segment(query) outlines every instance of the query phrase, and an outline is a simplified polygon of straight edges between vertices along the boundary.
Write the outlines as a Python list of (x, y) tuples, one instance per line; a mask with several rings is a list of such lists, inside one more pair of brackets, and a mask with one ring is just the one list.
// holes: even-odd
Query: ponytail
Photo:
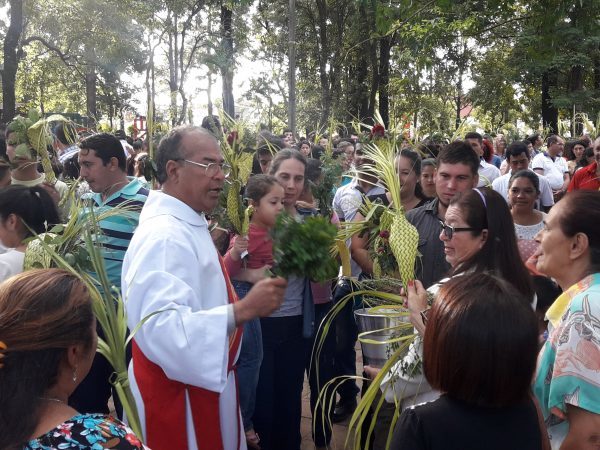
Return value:
[(46, 232), (51, 226), (60, 222), (58, 210), (52, 198), (43, 187), (39, 186), (28, 187), (19, 185), (12, 185), (0, 191), (0, 219), (5, 220), (9, 215), (13, 214), (19, 217), (25, 225), (25, 233), (23, 239), (28, 237), (34, 233), (38, 234)]

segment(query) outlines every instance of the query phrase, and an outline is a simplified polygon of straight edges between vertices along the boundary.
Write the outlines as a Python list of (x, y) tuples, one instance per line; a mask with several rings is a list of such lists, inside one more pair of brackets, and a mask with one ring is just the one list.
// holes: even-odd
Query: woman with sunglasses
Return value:
[[(512, 216), (506, 202), (500, 194), (488, 188), (477, 188), (457, 195), (451, 200), (445, 217), (445, 221), (441, 221), (440, 239), (444, 244), (445, 259), (451, 266), (451, 277), (466, 273), (488, 272), (509, 281), (518, 291), (533, 303), (534, 291), (530, 275), (520, 257)], [(413, 285), (408, 285), (408, 306), (411, 311), (411, 320), (419, 332), (425, 332), (421, 312), (427, 308), (426, 293), (418, 279)], [(439, 285), (435, 285), (429, 290), (437, 292)]]
[[(428, 298), (433, 298), (433, 303), (441, 286), (451, 278), (465, 274), (489, 273), (507, 281), (530, 302), (534, 302), (534, 290), (530, 276), (520, 257), (512, 218), (506, 202), (500, 194), (488, 188), (479, 188), (456, 194), (450, 202), (444, 220), (440, 222), (440, 239), (443, 243), (447, 262), (451, 265), (450, 278), (445, 279), (425, 290), (421, 282), (417, 280), (406, 286), (407, 306), (410, 312), (410, 319), (419, 335), (409, 350), (408, 355), (391, 369), (382, 383), (381, 388), (390, 402), (403, 400), (403, 408), (436, 398), (440, 394), (432, 391), (422, 374), (422, 359), (421, 338), (425, 331), (429, 309)], [(372, 376), (378, 371), (367, 366), (366, 370)]]

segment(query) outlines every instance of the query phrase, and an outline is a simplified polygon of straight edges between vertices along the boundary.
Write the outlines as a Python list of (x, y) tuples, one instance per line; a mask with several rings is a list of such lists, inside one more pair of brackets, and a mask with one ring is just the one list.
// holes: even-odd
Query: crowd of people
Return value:
[[(277, 136), (263, 131), (256, 137), (251, 174), (242, 191), (253, 211), (246, 235), (227, 234), (225, 245), (217, 237), (217, 208), (230, 172), (219, 142), (227, 136), (213, 116), (200, 127), (184, 126), (172, 129), (161, 139), (152, 162), (143, 143), (118, 132), (79, 136), (72, 125), (62, 122), (52, 129), (52, 161), (58, 181), (49, 182), (34, 152), (24, 153), (21, 146), (34, 147), (25, 135), (8, 126), (0, 170), (0, 380), (0, 449), (110, 448), (119, 449), (227, 449), (300, 450), (303, 383), (308, 379), (313, 441), (317, 449), (333, 448), (332, 424), (348, 420), (359, 400), (356, 366), (357, 325), (353, 315), (360, 302), (346, 302), (326, 328), (331, 311), (360, 281), (377, 278), (369, 236), (357, 233), (348, 240), (351, 275), (319, 284), (305, 276), (273, 277), (268, 270), (275, 263), (271, 231), (282, 212), (298, 219), (324, 214), (341, 229), (349, 222), (363, 223), (365, 201), (389, 205), (392, 198), (374, 167), (369, 144), (392, 136), (365, 133), (297, 138), (290, 129)], [(378, 367), (364, 366), (365, 381), (383, 375), (381, 390), (391, 417), (382, 414), (366, 447), (380, 449), (391, 438), (391, 449), (587, 449), (600, 439), (600, 138), (569, 141), (555, 135), (513, 141), (469, 131), (461, 140), (444, 143), (399, 141), (394, 163), (400, 186), (401, 208), (420, 235), (414, 278), (399, 292), (417, 336), (403, 359), (383, 374)], [(93, 242), (101, 251), (107, 278), (124, 299), (128, 329), (135, 332), (128, 347), (129, 383), (141, 424), (138, 436), (129, 428), (112, 381), (114, 369), (96, 348), (105, 331), (96, 325), (90, 293), (80, 278), (65, 269), (24, 269), (28, 240), (77, 215), (79, 221), (91, 220), (108, 211), (114, 212), (100, 218)], [(319, 203), (312, 191), (330, 165), (340, 169), (328, 206)], [(392, 426), (395, 408), (400, 408), (398, 422)], [(323, 392), (336, 379), (335, 389)], [(326, 394), (335, 401), (319, 401)]]

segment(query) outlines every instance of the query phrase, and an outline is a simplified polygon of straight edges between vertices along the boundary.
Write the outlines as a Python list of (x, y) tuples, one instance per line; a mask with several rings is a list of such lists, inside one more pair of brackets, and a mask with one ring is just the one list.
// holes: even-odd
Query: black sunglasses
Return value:
[(446, 224), (444, 221), (440, 220), (440, 224), (444, 233), (444, 234), (448, 240), (451, 240), (455, 232), (476, 231), (480, 230), (479, 229), (470, 227), (454, 227)]

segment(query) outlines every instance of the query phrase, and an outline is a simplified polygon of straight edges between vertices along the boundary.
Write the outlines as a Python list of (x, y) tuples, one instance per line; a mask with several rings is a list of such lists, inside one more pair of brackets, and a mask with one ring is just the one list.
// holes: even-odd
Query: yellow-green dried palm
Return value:
[(241, 189), (241, 182), (238, 180), (232, 180), (227, 195), (227, 215), (236, 233), (242, 235), (242, 227), (241, 212), (242, 208), (240, 195), (239, 193)]
[(24, 256), (24, 271), (41, 268), (46, 269), (52, 267), (52, 258), (50, 253), (46, 249), (41, 241), (46, 239), (47, 236), (54, 238), (53, 234), (44, 233), (39, 235), (38, 234), (39, 239), (34, 239), (27, 243), (27, 245)]

